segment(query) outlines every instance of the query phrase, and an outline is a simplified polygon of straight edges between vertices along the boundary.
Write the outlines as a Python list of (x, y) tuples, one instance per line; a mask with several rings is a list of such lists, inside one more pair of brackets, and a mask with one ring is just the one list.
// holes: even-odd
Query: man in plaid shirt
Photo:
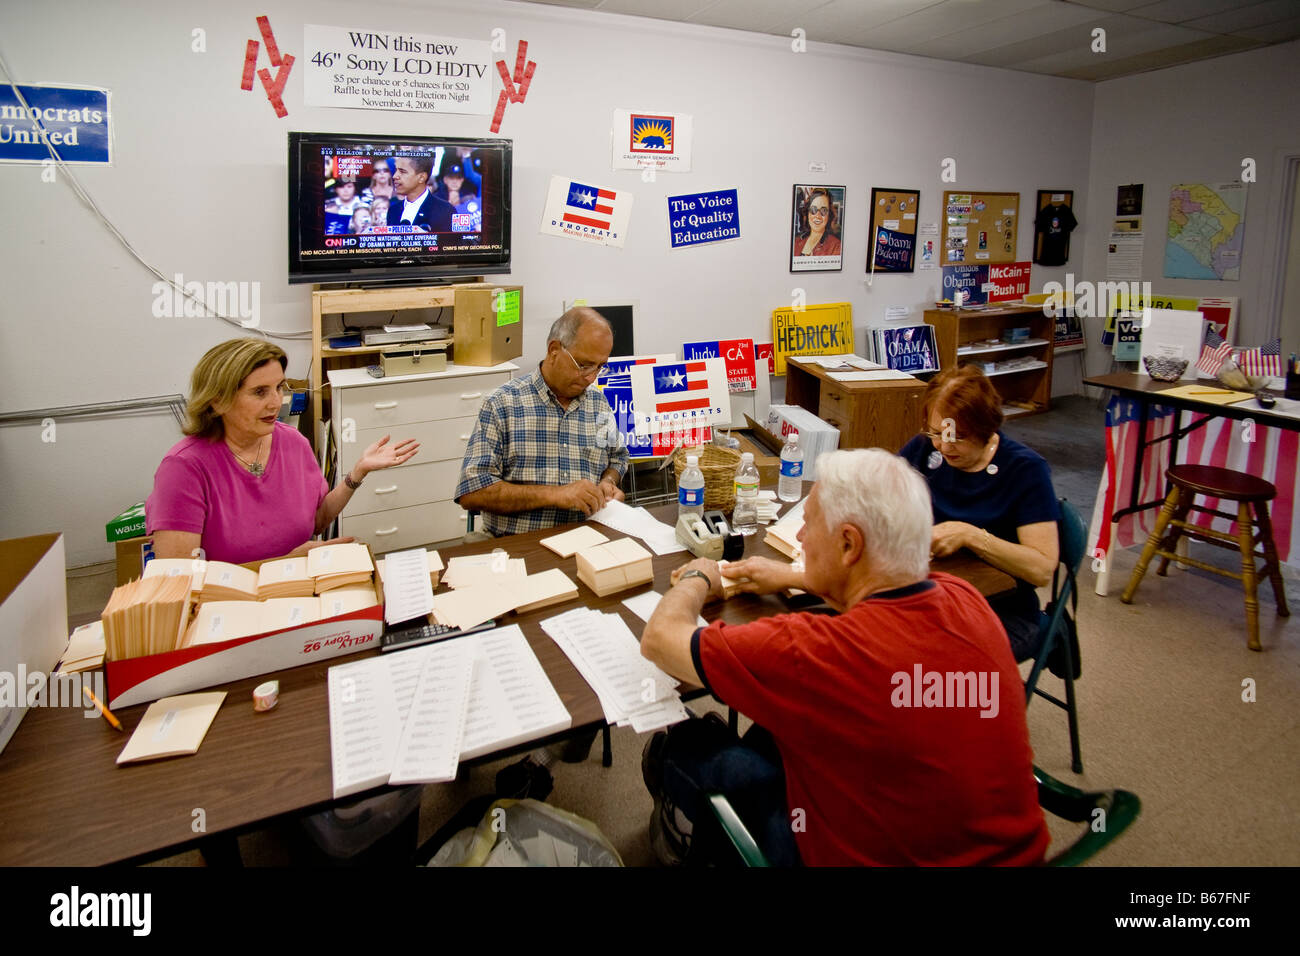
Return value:
[(600, 509), (609, 499), (624, 500), (619, 485), (628, 465), (628, 452), (620, 443), (613, 411), (599, 390), (590, 387), (602, 371), (613, 348), (613, 334), (608, 322), (593, 309), (578, 307), (565, 312), (550, 328), (546, 355), (534, 372), (499, 387), (484, 400), (464, 458), (455, 500), (464, 508), (482, 511), (486, 530), (495, 535), (508, 535), (581, 520)]

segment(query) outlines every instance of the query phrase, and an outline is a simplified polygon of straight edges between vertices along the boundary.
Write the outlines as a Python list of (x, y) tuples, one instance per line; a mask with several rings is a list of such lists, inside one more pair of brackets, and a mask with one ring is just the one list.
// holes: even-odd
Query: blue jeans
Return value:
[(740, 740), (722, 721), (711, 717), (689, 719), (670, 728), (662, 752), (662, 790), (669, 799), (693, 824), (689, 863), (734, 863), (738, 858), (709, 807), (706, 794), (724, 793), (773, 866), (794, 866), (800, 862), (786, 802), (784, 770), (776, 743), (768, 732), (755, 724)]

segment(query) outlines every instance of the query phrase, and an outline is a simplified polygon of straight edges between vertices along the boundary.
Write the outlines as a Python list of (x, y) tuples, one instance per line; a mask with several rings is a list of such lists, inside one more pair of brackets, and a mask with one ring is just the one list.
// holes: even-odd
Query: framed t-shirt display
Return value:
[(1050, 267), (1064, 265), (1068, 261), (1070, 234), (1078, 224), (1072, 212), (1073, 190), (1038, 190), (1035, 223), (1035, 241), (1033, 263)]

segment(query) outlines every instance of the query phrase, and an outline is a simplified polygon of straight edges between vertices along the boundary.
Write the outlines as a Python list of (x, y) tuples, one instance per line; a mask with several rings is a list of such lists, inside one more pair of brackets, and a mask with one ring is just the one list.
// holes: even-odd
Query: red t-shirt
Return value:
[(742, 625), (711, 624), (694, 635), (692, 650), (698, 672), (717, 697), (771, 732), (783, 758), (788, 804), (802, 860), (809, 865), (1023, 865), (1041, 863), (1049, 838), (1033, 778), (1023, 685), (999, 621), (974, 586), (950, 575), (934, 573), (927, 582), (872, 596), (841, 614), (789, 613)]

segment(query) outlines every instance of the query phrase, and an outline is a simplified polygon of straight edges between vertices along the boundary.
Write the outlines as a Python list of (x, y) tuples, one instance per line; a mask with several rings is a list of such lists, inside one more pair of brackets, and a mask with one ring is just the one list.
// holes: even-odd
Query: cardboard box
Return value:
[(455, 288), (453, 338), (453, 359), (456, 365), (493, 366), (522, 356), (523, 286), (476, 283)]
[(25, 676), (38, 673), (49, 676), (68, 642), (65, 555), (62, 534), (52, 533), (0, 542), (0, 752), (4, 748), (25, 715), (30, 685)]
[[(106, 661), (105, 668), (110, 708), (137, 704), (248, 678), (377, 648), (384, 627), (382, 582), (374, 575), (378, 603), (372, 607), (294, 628), (118, 661)], [(263, 562), (259, 561), (243, 565), (255, 571)], [(54, 659), (67, 643), (65, 634)]]
[(118, 541), (116, 545), (116, 585), (120, 586), (142, 576), (144, 566), (153, 556), (152, 541), (151, 537), (139, 537)]
[(111, 543), (136, 537), (143, 535), (145, 531), (145, 506), (143, 501), (132, 506), (111, 520), (106, 526), (106, 540)]
[[(775, 488), (779, 482), (780, 464), (779, 453), (774, 454), (747, 431), (732, 431), (733, 437), (737, 438), (740, 444), (738, 449), (740, 453), (749, 452), (754, 455), (754, 463), (759, 472), (760, 478), (760, 486), (764, 488)], [(779, 443), (778, 439), (772, 439)]]

